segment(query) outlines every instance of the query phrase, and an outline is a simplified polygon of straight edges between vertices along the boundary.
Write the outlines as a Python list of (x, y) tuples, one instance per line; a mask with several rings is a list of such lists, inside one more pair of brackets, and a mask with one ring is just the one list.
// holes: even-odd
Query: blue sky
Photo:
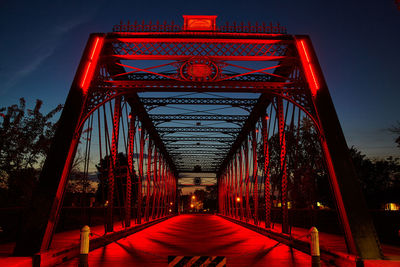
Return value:
[(65, 100), (84, 47), (90, 32), (112, 32), (112, 26), (122, 20), (169, 21), (173, 20), (177, 23), (183, 23), (182, 14), (193, 14), (218, 15), (217, 22), (221, 24), (226, 21), (279, 22), (287, 27), (289, 34), (307, 34), (311, 37), (326, 79), (349, 146), (354, 145), (370, 157), (400, 156), (400, 151), (394, 143), (394, 136), (385, 130), (400, 120), (400, 79), (398, 63), (400, 59), (399, 47), (400, 41), (400, 10), (396, 9), (395, 0), (381, 1), (357, 1), (353, 0), (323, 1), (318, 0), (300, 1), (232, 1), (112, 1), (15, 1), (1, 0), (0, 5), (0, 93), (0, 107), (17, 103), (20, 97), (25, 97), (29, 105), (33, 106), (36, 99), (42, 99), (44, 103), (44, 110), (49, 110)]

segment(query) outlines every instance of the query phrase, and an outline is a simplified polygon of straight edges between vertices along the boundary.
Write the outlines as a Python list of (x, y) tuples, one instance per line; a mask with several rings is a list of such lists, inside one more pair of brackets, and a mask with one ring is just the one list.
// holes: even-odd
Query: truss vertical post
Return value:
[(160, 209), (161, 207), (160, 213), (160, 217), (164, 217), (165, 211), (165, 191), (166, 187), (165, 176), (165, 162), (163, 157), (162, 160), (161, 177), (162, 180), (161, 195)]
[(148, 150), (147, 157), (148, 155), (147, 166), (147, 174), (146, 185), (147, 191), (146, 196), (146, 200), (145, 215), (146, 221), (149, 221), (149, 214), (150, 198), (150, 194), (151, 170), (152, 149), (152, 143), (150, 137), (148, 137)]
[(282, 218), (282, 233), (289, 233), (288, 215), (287, 196), (288, 191), (287, 190), (287, 180), (286, 157), (285, 122), (284, 113), (283, 98), (276, 98), (277, 104), (278, 125), (279, 130), (280, 150), (280, 159), (281, 191), (281, 196)]
[(108, 204), (106, 212), (106, 232), (113, 232), (113, 219), (114, 199), (115, 179), (115, 175), (117, 170), (118, 160), (118, 150), (119, 128), (121, 112), (121, 97), (117, 97), (115, 100), (113, 119), (112, 144), (111, 142), (111, 158), (109, 163), (108, 182)]
[(250, 217), (250, 211), (249, 192), (249, 156), (248, 141), (248, 137), (246, 137), (245, 142), (244, 149), (245, 167), (245, 176), (246, 190), (245, 195), (246, 193), (246, 200), (245, 215), (245, 219), (246, 223), (247, 223)]
[(157, 178), (157, 149), (155, 146), (154, 150), (153, 159), (153, 185), (152, 204), (152, 216), (151, 214), (152, 219), (155, 219), (156, 199), (158, 183)]
[(229, 201), (228, 194), (228, 184), (226, 180), (226, 169), (222, 175), (222, 179), (224, 182), (224, 213), (227, 217), (228, 215), (228, 211), (229, 213), (228, 206)]
[(264, 187), (265, 209), (265, 226), (266, 228), (270, 228), (271, 220), (271, 207), (270, 186), (270, 181), (269, 152), (268, 135), (268, 131), (267, 124), (268, 118), (266, 115), (262, 118), (263, 138), (263, 143), (264, 165)]
[(104, 41), (104, 34), (92, 34), (89, 39), (86, 46), (73, 82), (63, 109), (51, 147), (43, 167), (29, 207), (24, 214), (24, 221), (19, 233), (14, 251), (14, 255), (19, 256), (30, 256), (37, 252), (46, 250), (49, 248), (62, 205), (65, 190), (71, 166), (73, 162), (81, 131), (79, 127), (86, 104), (88, 88), (91, 82), (91, 77), (87, 77), (83, 80), (86, 71), (94, 72)]
[(131, 223), (131, 219), (132, 189), (132, 181), (134, 178), (133, 160), (134, 148), (134, 139), (136, 127), (135, 125), (136, 117), (132, 111), (129, 116), (130, 116), (129, 134), (128, 135), (129, 139), (128, 152), (128, 164), (127, 181), (126, 190), (125, 211), (125, 225), (126, 227), (130, 227)]
[(344, 136), (327, 86), (320, 66), (311, 42), (308, 36), (295, 36), (296, 45), (301, 59), (302, 64), (312, 95), (312, 99), (317, 116), (318, 124), (320, 133), (320, 137), (331, 184), (335, 198), (336, 204), (343, 227), (349, 252), (359, 256), (363, 259), (383, 259), (379, 241), (363, 195), (357, 179), (357, 174), (352, 163), (347, 144)]
[(145, 131), (143, 127), (139, 128), (140, 134), (140, 141), (139, 162), (139, 166), (138, 185), (138, 189), (137, 218), (137, 224), (141, 224), (142, 214), (142, 197), (143, 199), (142, 192), (142, 183), (144, 176), (144, 155), (145, 135)]
[(253, 156), (252, 154), (253, 162), (253, 177), (254, 185), (253, 192), (254, 212), (254, 224), (258, 226), (258, 180), (257, 151), (257, 140), (256, 129), (253, 129), (252, 134), (252, 148)]
[(240, 204), (240, 220), (242, 220), (244, 216), (243, 203), (243, 168), (242, 151), (242, 145), (239, 149), (238, 153), (239, 161), (239, 177), (240, 179), (239, 184)]
[(158, 164), (158, 188), (157, 205), (157, 216), (155, 217), (159, 218), (160, 217), (161, 207), (161, 199), (162, 181), (162, 171), (161, 173), (162, 165), (162, 157), (161, 153), (159, 153)]
[(232, 167), (231, 169), (232, 163), (230, 162), (227, 167), (228, 178), (229, 188), (229, 214), (232, 218), (233, 216), (233, 212), (234, 206), (233, 199), (232, 184), (233, 186), (232, 179)]
[(234, 154), (234, 173), (235, 183), (234, 192), (235, 210), (235, 218), (238, 218), (239, 216), (239, 202), (237, 198), (238, 198), (238, 178), (237, 161), (237, 154)]

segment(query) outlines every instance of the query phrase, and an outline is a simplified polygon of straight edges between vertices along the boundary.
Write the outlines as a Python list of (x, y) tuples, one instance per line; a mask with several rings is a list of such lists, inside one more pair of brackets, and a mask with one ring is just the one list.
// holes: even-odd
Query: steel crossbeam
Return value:
[(227, 105), (240, 107), (243, 106), (252, 106), (257, 103), (257, 99), (253, 98), (195, 98), (165, 98), (147, 97), (143, 97), (139, 99), (144, 106), (153, 105), (160, 105), (158, 106), (182, 104), (187, 105)]
[(172, 60), (183, 60), (195, 56), (205, 56), (219, 60), (230, 60), (234, 61), (239, 60), (270, 60), (279, 61), (286, 57), (286, 53), (288, 42), (283, 40), (251, 39), (217, 39), (183, 38), (135, 38), (128, 37), (124, 38), (117, 38), (112, 40), (113, 53), (109, 56), (122, 60), (161, 60), (165, 59)]
[(211, 132), (215, 133), (216, 132), (227, 134), (234, 134), (240, 132), (241, 128), (229, 128), (199, 127), (156, 127), (156, 130), (161, 133), (167, 133), (186, 132), (207, 132), (207, 133)]
[(221, 137), (195, 136), (191, 137), (183, 136), (172, 136), (168, 137), (164, 137), (163, 140), (165, 142), (188, 142), (186, 141), (195, 142), (216, 142), (229, 143), (235, 140), (234, 138), (228, 137)]
[(216, 149), (221, 150), (228, 149), (231, 147), (224, 145), (216, 145), (200, 143), (198, 144), (192, 144), (168, 145), (167, 143), (166, 148), (169, 150), (173, 149), (178, 152), (182, 149), (192, 148), (195, 149)]
[(173, 150), (173, 152), (170, 152), (171, 157), (173, 154), (174, 156), (179, 155), (200, 155), (204, 154), (217, 155), (222, 155), (226, 154), (226, 153), (218, 151), (199, 150), (184, 150), (176, 151), (178, 150)]
[(246, 120), (248, 116), (234, 115), (187, 115), (175, 114), (161, 115), (157, 114), (155, 115), (150, 115), (150, 118), (154, 121), (161, 121), (182, 120), (190, 120), (197, 121), (201, 120), (210, 121), (217, 121), (238, 122), (242, 122)]

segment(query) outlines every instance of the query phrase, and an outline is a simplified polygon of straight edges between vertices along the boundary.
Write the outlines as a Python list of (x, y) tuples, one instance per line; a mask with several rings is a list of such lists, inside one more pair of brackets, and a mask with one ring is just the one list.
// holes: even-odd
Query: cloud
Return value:
[[(5, 61), (1, 62), (3, 66), (8, 66), (7, 68), (3, 67), (1, 69), (1, 82), (0, 94), (4, 95), (28, 76), (39, 68), (45, 60), (49, 58), (54, 54), (64, 35), (92, 19), (97, 10), (93, 10), (84, 14), (76, 15), (73, 17), (61, 18), (51, 27), (44, 31), (40, 31), (32, 33), (35, 37), (31, 42), (27, 42), (14, 44), (12, 49), (24, 51), (24, 54), (17, 58), (8, 57)], [(6, 61), (10, 59), (10, 63)], [(35, 27), (39, 29), (42, 27)]]
[(42, 54), (38, 54), (36, 57), (23, 67), (9, 76), (8, 80), (3, 84), (1, 93), (3, 94), (13, 87), (21, 80), (37, 69), (42, 63), (44, 61), (53, 54), (55, 49), (53, 48), (52, 48)]

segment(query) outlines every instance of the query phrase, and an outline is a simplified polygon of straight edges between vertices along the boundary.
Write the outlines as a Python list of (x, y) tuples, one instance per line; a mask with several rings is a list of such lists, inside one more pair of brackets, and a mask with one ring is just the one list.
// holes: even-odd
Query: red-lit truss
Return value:
[[(349, 249), (353, 254), (372, 255), (370, 248), (376, 245), (369, 219), (365, 217), (366, 209), (363, 205), (349, 158), (346, 144), (323, 76), (309, 38), (281, 33), (266, 33), (265, 28), (242, 26), (249, 32), (219, 31), (214, 18), (211, 24), (200, 22), (193, 28), (185, 24), (184, 28), (160, 31), (162, 25), (148, 30), (116, 32), (91, 35), (81, 61), (61, 118), (53, 146), (42, 172), (41, 181), (46, 195), (33, 201), (33, 210), (40, 210), (43, 216), (27, 215), (31, 220), (23, 229), (16, 251), (37, 251), (37, 243), (30, 241), (41, 237), (41, 251), (49, 249), (57, 220), (62, 210), (67, 185), (79, 176), (84, 178), (83, 191), (87, 197), (90, 192), (90, 183), (95, 178), (100, 181), (92, 202), (81, 205), (105, 209), (105, 232), (112, 232), (116, 225), (123, 228), (175, 214), (184, 209), (179, 202), (178, 177), (186, 172), (215, 173), (218, 190), (218, 213), (269, 229), (273, 221), (281, 222), (283, 233), (289, 233), (289, 205), (294, 186), (307, 191), (303, 182), (309, 175), (302, 172), (302, 164), (308, 164), (307, 170), (328, 174)], [(323, 162), (312, 159), (305, 160), (310, 148), (323, 155)], [(301, 138), (306, 132), (316, 139), (308, 137), (312, 145), (305, 148)], [(83, 166), (83, 171), (77, 173), (73, 170), (76, 165)], [(273, 218), (272, 209), (279, 210), (278, 218)], [(365, 228), (357, 228), (360, 221), (369, 225)], [(369, 234), (369, 245), (362, 246)], [(83, 213), (84, 221), (91, 216)]]

